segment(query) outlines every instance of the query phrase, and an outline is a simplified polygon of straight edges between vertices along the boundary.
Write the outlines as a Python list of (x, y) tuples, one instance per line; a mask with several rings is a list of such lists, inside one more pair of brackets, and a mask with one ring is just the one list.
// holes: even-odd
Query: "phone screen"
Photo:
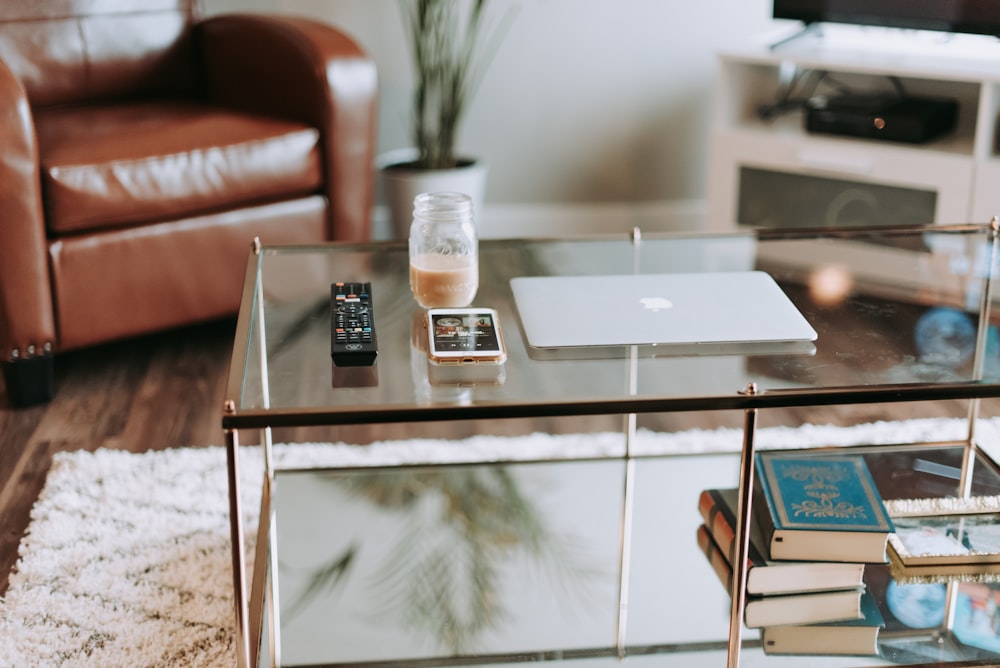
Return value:
[(431, 321), (434, 353), (463, 353), (478, 354), (499, 353), (501, 349), (496, 326), (492, 314), (488, 312), (471, 312), (466, 314), (446, 313), (431, 313)]

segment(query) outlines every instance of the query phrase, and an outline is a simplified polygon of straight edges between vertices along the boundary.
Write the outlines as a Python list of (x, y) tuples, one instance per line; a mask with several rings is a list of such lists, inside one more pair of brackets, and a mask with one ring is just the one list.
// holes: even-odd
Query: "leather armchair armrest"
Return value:
[(52, 352), (56, 344), (55, 322), (50, 282), (46, 233), (40, 188), (40, 173), (37, 142), (30, 107), (24, 87), (7, 66), (0, 62), (0, 359), (3, 363), (18, 361)]
[(375, 65), (352, 39), (335, 28), (310, 19), (264, 15), (230, 14), (207, 19), (199, 24), (201, 47), (205, 56), (208, 97), (211, 102), (233, 108), (302, 121), (321, 129), (327, 182), (331, 200), (330, 238), (356, 241), (370, 238), (371, 212), (374, 195), (374, 159), (377, 119), (377, 74)]

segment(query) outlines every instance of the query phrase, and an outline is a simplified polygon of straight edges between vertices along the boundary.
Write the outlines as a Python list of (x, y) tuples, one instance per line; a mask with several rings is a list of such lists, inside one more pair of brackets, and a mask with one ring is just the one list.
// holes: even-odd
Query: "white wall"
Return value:
[[(716, 50), (771, 27), (769, 0), (495, 0), (494, 14), (513, 7), (517, 14), (468, 113), (459, 141), (463, 151), (485, 159), (490, 165), (487, 207), (516, 211), (581, 211), (586, 204), (601, 203), (605, 211), (639, 210), (651, 216), (698, 209), (705, 197), (707, 176), (707, 136)], [(202, 0), (206, 11), (272, 11), (316, 17), (345, 28), (371, 53), (380, 71), (380, 151), (408, 146), (407, 117), (412, 74), (397, 0)]]

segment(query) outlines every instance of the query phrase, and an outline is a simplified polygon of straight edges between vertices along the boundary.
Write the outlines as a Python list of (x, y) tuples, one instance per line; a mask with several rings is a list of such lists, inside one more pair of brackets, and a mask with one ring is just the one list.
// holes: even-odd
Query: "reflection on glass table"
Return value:
[(564, 462), (556, 467), (529, 465), (479, 465), (315, 472), (278, 472), (276, 490), (282, 665), (307, 665), (330, 662), (331, 651), (341, 663), (485, 654), (514, 655), (592, 647), (605, 654), (613, 647), (618, 585), (618, 535), (625, 462), (621, 461)]
[[(735, 454), (507, 463), (276, 471), (274, 493), (280, 666), (499, 665), (527, 661), (550, 661), (590, 668), (619, 665), (619, 655), (634, 665), (720, 666), (726, 659), (729, 596), (696, 544), (698, 490), (704, 485), (731, 485), (738, 461)], [(946, 582), (919, 584), (894, 581), (888, 565), (868, 567), (865, 579), (886, 622), (879, 636), (879, 657), (768, 656), (753, 629), (745, 630), (741, 665), (849, 666), (918, 665), (931, 656), (1000, 661), (996, 647), (983, 641), (981, 616), (966, 615)], [(905, 448), (911, 470), (937, 458), (948, 462), (952, 448)], [(635, 491), (628, 546), (622, 551), (625, 480), (631, 474)], [(889, 468), (880, 455), (891, 452), (893, 467), (902, 461), (894, 450), (861, 448), (880, 480)], [(996, 467), (985, 467), (978, 484), (982, 490), (1000, 489)]]

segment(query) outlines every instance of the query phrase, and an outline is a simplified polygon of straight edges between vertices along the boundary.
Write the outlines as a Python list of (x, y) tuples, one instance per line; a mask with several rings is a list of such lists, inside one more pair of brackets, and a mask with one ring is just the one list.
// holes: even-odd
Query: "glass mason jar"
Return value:
[(478, 290), (478, 242), (473, 219), (473, 210), (471, 198), (463, 193), (422, 193), (414, 199), (413, 221), (409, 233), (410, 286), (414, 297), (423, 308), (463, 307), (470, 305)]

